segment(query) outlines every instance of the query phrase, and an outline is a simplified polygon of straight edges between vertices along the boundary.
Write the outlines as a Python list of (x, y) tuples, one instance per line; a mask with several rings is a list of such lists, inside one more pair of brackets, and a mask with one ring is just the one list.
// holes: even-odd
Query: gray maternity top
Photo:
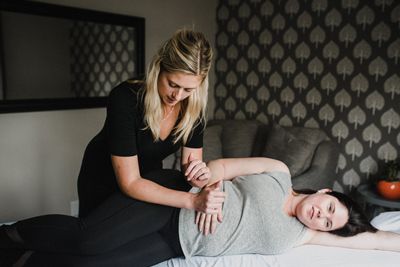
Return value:
[(195, 224), (195, 214), (193, 210), (181, 209), (179, 217), (179, 236), (183, 252), (185, 257), (198, 256), (214, 256), (238, 254), (248, 254), (252, 253), (268, 255), (281, 253), (297, 245), (307, 230), (296, 218), (288, 216), (283, 210), (284, 201), (292, 185), (289, 174), (281, 172), (266, 173), (236, 177), (233, 181), (224, 181), (223, 189), (227, 194), (223, 208), (223, 222), (218, 225), (215, 233), (204, 237)]

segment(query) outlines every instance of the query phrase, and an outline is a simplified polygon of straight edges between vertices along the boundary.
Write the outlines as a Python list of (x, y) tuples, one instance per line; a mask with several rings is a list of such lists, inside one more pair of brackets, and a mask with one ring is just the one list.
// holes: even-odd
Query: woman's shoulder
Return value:
[(134, 102), (136, 103), (141, 93), (142, 89), (144, 85), (144, 81), (142, 80), (128, 80), (121, 83), (112, 89), (109, 95), (109, 101), (112, 102), (124, 102), (129, 101), (130, 103)]
[(144, 86), (145, 84), (144, 78), (135, 78), (133, 79), (128, 79), (127, 81), (123, 82), (124, 85), (128, 87), (134, 92), (140, 91)]
[(123, 96), (132, 95), (136, 95), (140, 92), (144, 85), (144, 81), (143, 80), (129, 79), (131, 80), (127, 80), (119, 84), (111, 90), (110, 95), (110, 96), (117, 95), (125, 95)]
[(268, 183), (271, 188), (274, 188), (274, 183), (276, 186), (276, 188), (280, 188), (284, 194), (287, 194), (292, 187), (292, 185), (290, 173), (289, 173), (285, 171), (278, 170), (280, 171), (270, 171), (259, 174), (259, 179), (261, 179), (267, 183)]

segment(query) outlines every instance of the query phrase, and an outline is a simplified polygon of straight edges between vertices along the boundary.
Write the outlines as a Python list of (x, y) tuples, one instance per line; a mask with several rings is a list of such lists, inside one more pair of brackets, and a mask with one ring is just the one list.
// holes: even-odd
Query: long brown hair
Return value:
[[(349, 236), (353, 236), (363, 232), (375, 232), (378, 230), (372, 226), (360, 206), (351, 198), (347, 195), (340, 192), (334, 191), (330, 191), (325, 193), (338, 199), (338, 201), (344, 205), (347, 209), (349, 218), (346, 224), (341, 228), (330, 231), (329, 232), (333, 234), (346, 237)], [(298, 194), (313, 194), (317, 192), (316, 190), (306, 189), (295, 189), (294, 192)]]

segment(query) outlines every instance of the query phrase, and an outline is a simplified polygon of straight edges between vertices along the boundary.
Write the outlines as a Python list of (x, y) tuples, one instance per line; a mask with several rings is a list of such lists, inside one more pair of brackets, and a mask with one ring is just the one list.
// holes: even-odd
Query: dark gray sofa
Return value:
[[(204, 135), (203, 155), (204, 161), (207, 161), (223, 157), (228, 158), (265, 156), (281, 160), (287, 164), (292, 174), (292, 180), (294, 188), (301, 189), (309, 189), (332, 188), (334, 181), (336, 180), (335, 171), (337, 164), (339, 152), (335, 143), (330, 140), (322, 130), (309, 128), (297, 127), (284, 127), (277, 125), (267, 125), (255, 120), (213, 120), (208, 122)], [(172, 155), (164, 160), (164, 168), (169, 168), (180, 169), (180, 153)]]

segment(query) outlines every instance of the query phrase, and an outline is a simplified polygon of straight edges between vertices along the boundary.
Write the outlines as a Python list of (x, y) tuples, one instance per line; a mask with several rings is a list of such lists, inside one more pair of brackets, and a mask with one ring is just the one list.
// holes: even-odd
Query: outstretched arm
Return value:
[(360, 249), (383, 250), (400, 252), (400, 235), (392, 232), (380, 231), (375, 232), (377, 233), (366, 232), (358, 234), (354, 236), (348, 237), (343, 237), (331, 234), (327, 232), (322, 232), (309, 230), (305, 238), (303, 244), (311, 244), (328, 246), (332, 246), (356, 249)]
[(221, 180), (231, 180), (236, 177), (242, 175), (256, 174), (264, 172), (278, 171), (290, 173), (287, 167), (283, 162), (269, 158), (261, 157), (254, 157), (252, 158), (230, 158), (213, 160), (208, 163), (212, 176), (210, 179), (208, 184), (213, 184)]

